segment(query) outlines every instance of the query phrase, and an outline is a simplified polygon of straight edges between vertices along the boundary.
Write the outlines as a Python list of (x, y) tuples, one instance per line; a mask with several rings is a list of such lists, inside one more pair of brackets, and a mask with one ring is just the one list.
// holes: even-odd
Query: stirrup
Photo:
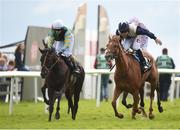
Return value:
[(78, 74), (80, 74), (80, 70), (79, 69), (75, 69), (73, 72), (73, 73)]
[(143, 71), (144, 73), (150, 70), (151, 68), (151, 66), (146, 65), (143, 67)]

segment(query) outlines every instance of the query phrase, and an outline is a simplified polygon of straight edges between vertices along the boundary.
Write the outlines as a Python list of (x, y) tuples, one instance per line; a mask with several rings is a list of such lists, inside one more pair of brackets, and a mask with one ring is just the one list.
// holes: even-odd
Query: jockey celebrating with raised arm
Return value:
[(143, 49), (141, 44), (146, 44), (147, 47), (147, 42), (143, 43), (143, 42), (148, 40), (142, 39), (142, 36), (148, 36), (150, 38), (155, 40), (156, 44), (162, 45), (162, 44), (161, 40), (157, 38), (154, 34), (146, 29), (141, 27), (137, 24), (135, 22), (129, 23), (125, 22), (119, 23), (118, 29), (116, 31), (116, 35), (121, 35), (119, 36), (123, 39), (122, 44), (125, 50), (131, 50), (131, 49), (135, 50), (139, 58), (142, 69), (143, 73), (144, 72), (148, 71), (151, 67), (151, 65), (147, 62), (146, 61), (142, 53), (141, 49)]
[(74, 60), (72, 56), (72, 51), (74, 43), (74, 36), (71, 31), (71, 30), (66, 27), (61, 20), (55, 20), (52, 25), (51, 30), (48, 35), (45, 39), (45, 43), (47, 44), (49, 48), (53, 47), (55, 50), (57, 54), (62, 56), (65, 62), (73, 73), (75, 73), (79, 74), (80, 72), (79, 68), (77, 66), (74, 61)]

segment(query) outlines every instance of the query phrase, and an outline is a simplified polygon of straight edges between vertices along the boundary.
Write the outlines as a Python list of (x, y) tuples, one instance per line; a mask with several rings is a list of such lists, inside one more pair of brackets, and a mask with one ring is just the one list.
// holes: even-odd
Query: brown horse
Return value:
[[(57, 119), (61, 118), (60, 117), (60, 112), (59, 114), (60, 106), (60, 102), (62, 94), (65, 92), (65, 95), (68, 101), (68, 113), (70, 109), (72, 114), (72, 119), (74, 119), (75, 120), (78, 108), (78, 106), (79, 98), (83, 83), (85, 74), (84, 71), (83, 67), (78, 63), (79, 68), (81, 71), (80, 75), (76, 76), (72, 75), (69, 68), (68, 67), (62, 58), (63, 57), (57, 56), (57, 55), (53, 49), (47, 49), (47, 48), (43, 50), (39, 49), (42, 54), (41, 59), (41, 64), (42, 68), (41, 73), (42, 78), (45, 78), (45, 85), (43, 86), (44, 90), (47, 86), (48, 90), (48, 95), (49, 99), (50, 100), (45, 103), (49, 104), (49, 121), (51, 121), (51, 117), (53, 112), (55, 100), (58, 99), (58, 100), (55, 117)], [(74, 102), (73, 104), (72, 97), (74, 94)]]
[(142, 89), (144, 85), (144, 82), (147, 81), (151, 84), (150, 102), (149, 113), (149, 118), (152, 119), (154, 118), (152, 105), (154, 97), (154, 92), (156, 89), (157, 95), (157, 101), (159, 113), (163, 111), (163, 108), (161, 106), (161, 104), (159, 96), (159, 88), (158, 77), (158, 73), (155, 62), (152, 56), (148, 53), (143, 51), (143, 55), (149, 59), (150, 59), (151, 64), (152, 66), (151, 70), (150, 70), (145, 73), (141, 73), (141, 69), (139, 63), (135, 60), (131, 54), (125, 53), (121, 44), (120, 45), (122, 38), (121, 40), (119, 36), (114, 35), (112, 38), (109, 38), (109, 41), (106, 47), (106, 59), (109, 60), (115, 59), (116, 68), (114, 76), (115, 84), (115, 88), (112, 103), (113, 108), (116, 116), (120, 118), (123, 118), (123, 114), (119, 113), (118, 112), (116, 106), (116, 101), (121, 93), (124, 91), (132, 94), (133, 96), (133, 101), (132, 118), (135, 119), (135, 117), (136, 113), (140, 113), (139, 108), (138, 110), (139, 98), (139, 93)]

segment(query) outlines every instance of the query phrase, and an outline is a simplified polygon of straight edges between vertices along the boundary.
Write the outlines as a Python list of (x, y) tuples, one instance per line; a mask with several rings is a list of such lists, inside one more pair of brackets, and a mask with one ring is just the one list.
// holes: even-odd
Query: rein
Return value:
[[(120, 54), (125, 55), (128, 53), (128, 51), (124, 51), (122, 46), (120, 44), (122, 43), (119, 41), (118, 40), (119, 44), (119, 48), (122, 53)], [(115, 60), (118, 56), (113, 54), (112, 56)], [(112, 70), (116, 65), (115, 63), (110, 69), (111, 72)], [(107, 47), (105, 50), (109, 51), (109, 49)], [(115, 41), (117, 39), (112, 39)]]

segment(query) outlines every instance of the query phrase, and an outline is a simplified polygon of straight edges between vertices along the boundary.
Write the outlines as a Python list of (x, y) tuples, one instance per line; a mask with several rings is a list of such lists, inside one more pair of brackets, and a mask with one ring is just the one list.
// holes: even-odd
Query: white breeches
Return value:
[(134, 50), (139, 50), (137, 49), (146, 50), (148, 43), (148, 37), (144, 35), (139, 35), (134, 38), (126, 39), (123, 41), (122, 40), (122, 44), (125, 50), (128, 50), (130, 48)]

